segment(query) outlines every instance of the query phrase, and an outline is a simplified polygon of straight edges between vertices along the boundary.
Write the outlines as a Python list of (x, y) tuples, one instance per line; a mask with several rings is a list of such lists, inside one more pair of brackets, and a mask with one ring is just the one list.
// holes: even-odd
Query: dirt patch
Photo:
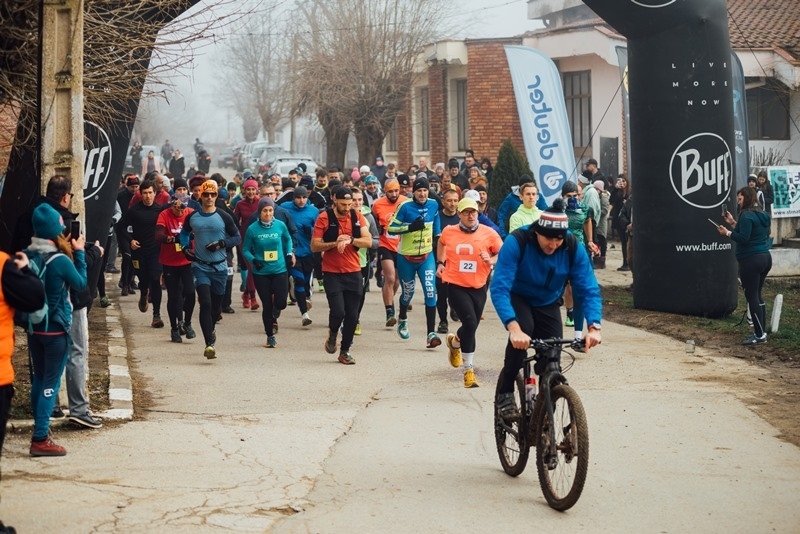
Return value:
[[(96, 413), (106, 410), (109, 406), (108, 388), (110, 382), (108, 364), (108, 326), (106, 320), (106, 310), (97, 306), (93, 306), (88, 315), (90, 336), (88, 362), (89, 368), (88, 387), (91, 410)], [(10, 419), (32, 419), (33, 415), (31, 411), (30, 396), (31, 385), (27, 338), (23, 329), (15, 328), (16, 342), (12, 361), (15, 371), (15, 393), (12, 404)]]
[[(625, 287), (603, 287), (603, 311), (604, 319), (668, 336), (682, 341), (693, 339), (697, 347), (701, 347), (720, 357), (746, 359), (754, 365), (752, 375), (746, 378), (724, 374), (702, 377), (701, 380), (711, 380), (731, 386), (731, 390), (756, 412), (779, 430), (781, 438), (800, 447), (800, 418), (797, 408), (800, 397), (800, 350), (788, 334), (765, 345), (742, 346), (741, 341), (753, 330), (744, 322), (737, 324), (741, 316), (718, 320), (634, 309), (632, 305), (632, 296)], [(788, 282), (772, 282), (781, 285), (777, 290), (784, 294), (784, 310), (786, 318), (781, 321), (790, 330), (797, 325), (785, 322), (794, 320), (793, 316), (800, 308), (800, 292), (795, 281)]]

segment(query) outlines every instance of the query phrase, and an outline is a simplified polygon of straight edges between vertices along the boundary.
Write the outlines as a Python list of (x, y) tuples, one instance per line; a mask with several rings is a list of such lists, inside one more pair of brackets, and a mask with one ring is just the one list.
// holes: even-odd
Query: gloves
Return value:
[(225, 248), (225, 242), (222, 238), (220, 240), (212, 242), (206, 245), (206, 249), (212, 252), (214, 252), (220, 249)]
[(187, 248), (182, 248), (182, 252), (184, 256), (188, 261), (193, 262), (196, 260), (196, 255), (193, 249), (186, 247)]
[(413, 232), (418, 231), (424, 229), (425, 225), (424, 221), (423, 221), (422, 217), (419, 217), (407, 227), (409, 232)]
[(264, 268), (264, 262), (259, 260), (254, 260), (252, 263), (254, 268), (260, 270)]

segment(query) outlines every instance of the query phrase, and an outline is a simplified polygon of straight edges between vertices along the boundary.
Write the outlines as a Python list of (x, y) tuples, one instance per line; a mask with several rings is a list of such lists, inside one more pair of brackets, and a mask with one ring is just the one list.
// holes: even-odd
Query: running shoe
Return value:
[(474, 388), (479, 387), (475, 375), (474, 370), (470, 368), (464, 372), (464, 388)]
[(164, 327), (164, 323), (160, 316), (161, 315), (154, 315), (151, 323), (151, 327), (156, 328), (162, 328)]
[(410, 332), (408, 326), (408, 320), (400, 320), (397, 328), (397, 332), (401, 339), (406, 340), (410, 338)]
[(766, 343), (767, 341), (767, 337), (766, 332), (759, 337), (754, 334), (745, 339), (742, 343), (742, 345), (752, 345)]
[(322, 293), (326, 292), (325, 291), (324, 285), (322, 280), (318, 280), (318, 292)]
[(205, 348), (204, 352), (204, 356), (208, 359), (214, 359), (216, 358), (216, 354), (215, 347), (212, 345), (207, 345)]
[(145, 290), (141, 290), (140, 297), (138, 303), (138, 308), (140, 312), (145, 313), (148, 308), (148, 300), (147, 296), (148, 292)]
[(565, 322), (565, 326), (569, 327), (573, 327), (574, 325), (574, 320), (572, 317), (568, 316), (567, 315)]
[(449, 333), (446, 339), (446, 343), (449, 351), (448, 358), (449, 356), (449, 361), (452, 367), (457, 368), (462, 365), (462, 357), (460, 343), (455, 333)]
[(250, 309), (253, 311), (259, 310), (260, 306), (258, 302), (254, 296), (250, 301)]
[(397, 320), (392, 312), (387, 315), (385, 326), (388, 328), (394, 327), (397, 323)]
[(332, 354), (336, 352), (338, 344), (337, 343), (336, 336), (329, 332), (328, 336), (324, 344), (324, 348), (327, 353)]
[(426, 342), (426, 348), (435, 348), (441, 345), (441, 340), (435, 332), (430, 332), (427, 337)]
[(110, 301), (108, 297), (104, 296), (100, 298), (100, 300), (99, 304), (101, 308), (105, 308), (110, 306)]
[(312, 324), (312, 320), (307, 312), (303, 314), (302, 315), (302, 326), (306, 327)]
[(182, 338), (180, 332), (178, 328), (175, 328), (171, 329), (171, 342), (176, 343), (182, 343)]
[(582, 340), (580, 339), (574, 339), (572, 343), (570, 344), (570, 348), (576, 352), (585, 353), (585, 348)]
[(277, 342), (275, 337), (274, 335), (272, 336), (268, 336), (268, 338), (267, 342), (265, 346), (268, 348), (274, 348), (277, 346)]
[(341, 351), (338, 357), (338, 361), (343, 364), (346, 365), (353, 365), (356, 363), (355, 361), (349, 353), (349, 352), (345, 351)]
[(192, 339), (196, 337), (196, 333), (189, 322), (184, 324), (186, 338), (188, 339)]
[(243, 292), (242, 297), (243, 308), (248, 309), (250, 308), (250, 298), (248, 294)]
[(449, 330), (449, 325), (447, 321), (445, 320), (441, 320), (438, 325), (437, 329), (437, 333), (443, 334), (447, 334)]
[(354, 334), (355, 335), (362, 335), (362, 331), (360, 323), (357, 323), (355, 327)]
[(500, 416), (507, 422), (511, 422), (519, 420), (520, 414), (515, 402), (514, 393), (501, 393), (497, 395), (496, 402), (496, 408)]

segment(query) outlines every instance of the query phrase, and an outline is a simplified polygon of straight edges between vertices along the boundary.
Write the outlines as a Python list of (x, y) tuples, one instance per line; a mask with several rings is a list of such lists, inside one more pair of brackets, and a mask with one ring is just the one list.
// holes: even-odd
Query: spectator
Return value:
[(169, 163), (169, 171), (173, 176), (175, 178), (183, 178), (186, 172), (186, 167), (183, 155), (180, 150), (176, 149), (173, 153), (173, 155)]
[(593, 261), (594, 266), (599, 269), (605, 269), (606, 256), (607, 250), (607, 238), (606, 234), (608, 225), (607, 221), (610, 208), (610, 197), (609, 192), (605, 190), (605, 182), (602, 180), (596, 180), (593, 187), (598, 191), (601, 206), (600, 213), (594, 235), (595, 241), (599, 249), (598, 255), (594, 256)]
[(44, 285), (49, 312), (43, 321), (32, 326), (28, 333), (28, 340), (31, 362), (31, 402), (34, 415), (34, 429), (30, 449), (30, 456), (64, 456), (67, 450), (53, 441), (50, 436), (50, 418), (58, 393), (60, 377), (64, 370), (69, 352), (68, 334), (72, 321), (71, 305), (69, 299), (69, 290), (83, 291), (87, 286), (86, 266), (84, 248), (85, 243), (82, 235), (68, 243), (62, 234), (65, 228), (63, 218), (50, 205), (43, 203), (35, 208), (32, 219), (34, 234), (31, 244), (26, 253), (32, 262), (36, 261), (41, 271), (47, 263), (44, 279)]
[(383, 156), (381, 155), (376, 156), (374, 165), (370, 167), (370, 173), (377, 178), (377, 179), (381, 185), (385, 180), (387, 168), (384, 164)]

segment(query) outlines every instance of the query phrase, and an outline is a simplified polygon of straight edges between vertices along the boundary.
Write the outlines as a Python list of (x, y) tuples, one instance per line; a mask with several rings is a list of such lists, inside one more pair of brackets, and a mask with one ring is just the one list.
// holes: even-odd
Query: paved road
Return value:
[[(364, 332), (352, 352), (358, 365), (342, 366), (322, 350), (327, 307), (321, 295), (314, 295), (313, 326), (303, 330), (297, 309), (289, 307), (282, 318), (278, 349), (265, 349), (259, 313), (238, 309), (218, 326), (218, 360), (204, 360), (201, 340), (172, 345), (167, 330), (153, 330), (131, 297), (120, 299), (133, 371), (141, 376), (138, 394), (147, 393), (151, 406), (133, 421), (95, 431), (57, 431), (56, 438), (70, 450), (64, 458), (32, 459), (27, 456), (28, 435), (9, 437), (4, 451), (0, 519), (24, 532), (262, 532), (290, 533), (411, 532), (459, 533), (555, 529), (574, 532), (798, 532), (800, 513), (795, 501), (800, 487), (800, 449), (776, 439), (776, 432), (723, 387), (703, 377), (740, 372), (747, 362), (686, 354), (680, 342), (620, 325), (605, 324), (603, 345), (578, 361), (568, 376), (584, 400), (590, 425), (591, 457), (587, 485), (579, 503), (566, 514), (551, 511), (540, 494), (533, 464), (518, 479), (507, 477), (499, 467), (492, 432), (492, 388), (501, 364), (504, 333), (491, 309), (481, 325), (476, 369), (482, 388), (464, 390), (460, 372), (449, 367), (444, 349), (424, 350), (421, 302), (411, 315), (412, 340), (405, 342), (382, 327), (383, 310), (377, 292), (369, 293), (363, 317)], [(623, 277), (607, 271), (602, 277)]]

